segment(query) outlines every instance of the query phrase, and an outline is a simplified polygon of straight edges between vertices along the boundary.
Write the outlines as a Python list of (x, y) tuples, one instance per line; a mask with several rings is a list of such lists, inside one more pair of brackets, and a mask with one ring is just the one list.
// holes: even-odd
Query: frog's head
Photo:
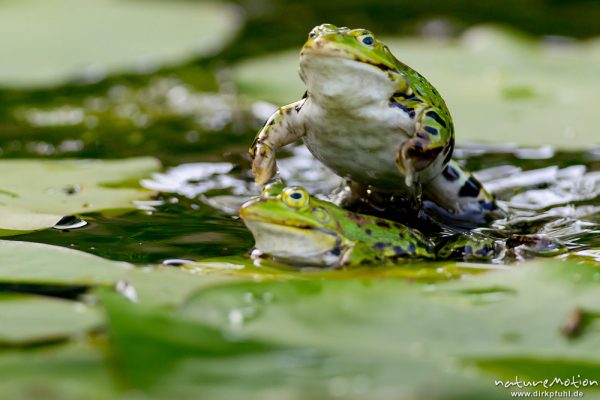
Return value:
[(341, 240), (336, 222), (332, 215), (330, 208), (335, 206), (312, 197), (305, 189), (298, 187), (285, 187), (280, 184), (273, 184), (265, 187), (261, 195), (246, 202), (240, 209), (240, 216), (254, 236), (257, 249), (264, 253), (285, 259), (301, 260), (308, 263), (323, 264), (332, 264), (337, 257)]
[[(363, 29), (351, 29), (344, 27), (339, 28), (330, 24), (322, 24), (310, 31), (309, 36), (300, 53), (300, 76), (305, 83), (310, 94), (318, 94), (322, 93), (327, 96), (339, 96), (345, 93), (362, 92), (369, 87), (379, 90), (394, 90), (399, 64), (386, 45), (379, 41), (370, 31)], [(380, 98), (381, 93), (377, 92), (374, 96)]]

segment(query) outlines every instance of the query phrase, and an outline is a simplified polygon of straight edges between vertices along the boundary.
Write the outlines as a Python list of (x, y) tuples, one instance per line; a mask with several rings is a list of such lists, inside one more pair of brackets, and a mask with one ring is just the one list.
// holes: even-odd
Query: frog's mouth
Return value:
[(261, 220), (245, 217), (243, 219), (247, 227), (252, 233), (254, 237), (257, 249), (264, 253), (285, 259), (301, 260), (310, 263), (320, 264), (327, 263), (327, 256), (338, 249), (341, 241), (336, 232), (325, 229), (306, 226), (290, 225), (286, 225), (262, 219)]
[(352, 62), (358, 68), (366, 66), (366, 65), (374, 67), (383, 72), (393, 70), (392, 68), (382, 63), (378, 63), (373, 60), (366, 57), (360, 53), (343, 49), (342, 48), (324, 45), (319, 46), (317, 41), (316, 43), (304, 46), (300, 53), (301, 64), (305, 60), (315, 57), (322, 57), (343, 59)]

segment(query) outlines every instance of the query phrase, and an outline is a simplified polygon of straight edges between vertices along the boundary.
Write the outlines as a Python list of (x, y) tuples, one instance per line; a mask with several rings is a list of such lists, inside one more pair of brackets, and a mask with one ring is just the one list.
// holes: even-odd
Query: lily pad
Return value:
[(36, 343), (52, 342), (85, 332), (99, 325), (103, 321), (97, 310), (86, 306), (81, 303), (53, 298), (18, 295), (2, 295), (0, 299), (0, 345), (22, 345)]
[(4, 240), (0, 240), (0, 258), (3, 262), (0, 266), (0, 282), (5, 283), (37, 284), (42, 285), (82, 285), (87, 286), (112, 284), (124, 278), (131, 265), (126, 263), (107, 260), (90, 254), (61, 247), (35, 243)]
[(476, 374), (449, 369), (445, 366), (409, 357), (381, 357), (350, 352), (344, 353), (323, 351), (309, 348), (280, 346), (267, 339), (263, 341), (224, 334), (219, 330), (175, 313), (130, 303), (107, 292), (102, 297), (102, 303), (108, 312), (111, 359), (118, 374), (128, 388), (141, 390), (153, 398), (202, 398), (227, 399), (234, 398), (261, 399), (267, 398), (288, 399), (310, 398), (327, 399), (340, 398), (361, 399), (367, 396), (378, 398), (428, 398), (502, 398), (492, 386), (477, 380)]
[(52, 227), (66, 215), (77, 214), (119, 209), (123, 210), (135, 208), (134, 201), (148, 198), (153, 193), (139, 187), (135, 182), (160, 168), (160, 163), (154, 158), (134, 158), (122, 160), (109, 161), (91, 160), (0, 160), (0, 236), (22, 233)]
[(0, 67), (0, 85), (15, 87), (46, 86), (61, 83), (77, 74), (88, 79), (96, 79), (108, 72), (153, 68), (157, 65), (171, 64), (196, 56), (209, 55), (218, 51), (234, 37), (241, 25), (241, 15), (236, 8), (227, 3), (218, 2), (88, 0), (84, 2), (73, 0), (56, 0), (49, 2), (38, 0), (5, 0), (0, 3), (0, 53), (6, 55)]
[[(597, 72), (600, 68), (600, 41), (551, 44), (528, 40), (499, 29), (484, 27), (469, 29), (461, 38), (451, 41), (440, 41), (420, 39), (381, 38), (398, 58), (426, 76), (439, 90), (446, 101), (453, 116), (458, 142), (513, 143), (523, 146), (536, 146), (551, 145), (567, 149), (586, 149), (591, 144), (600, 144), (600, 137), (594, 128), (597, 113), (596, 106), (600, 101), (600, 82), (597, 78)], [(234, 69), (240, 92), (281, 105), (298, 100), (305, 89), (298, 76), (298, 55), (302, 38), (299, 38), (299, 48), (290, 51), (241, 62)]]
[[(371, 357), (377, 354), (382, 360), (397, 357), (413, 356), (438, 363), (453, 360), (455, 368), (460, 369), (462, 363), (488, 364), (497, 359), (514, 360), (501, 365), (505, 375), (523, 372), (521, 361), (533, 364), (551, 360), (559, 371), (571, 371), (573, 366), (600, 365), (600, 358), (597, 349), (600, 343), (598, 314), (600, 310), (600, 271), (588, 265), (569, 262), (536, 262), (508, 272), (504, 271), (469, 277), (463, 280), (436, 285), (417, 285), (402, 281), (345, 280), (299, 281), (235, 284), (202, 290), (181, 311), (184, 316), (213, 327), (241, 339), (268, 341), (279, 346), (297, 346), (314, 350)], [(538, 379), (545, 369), (527, 371), (528, 376)], [(578, 313), (583, 315), (581, 323), (576, 322)]]
[(27, 351), (5, 351), (0, 354), (0, 374), (4, 377), (0, 382), (0, 392), (3, 398), (18, 400), (30, 400), (36, 398), (73, 400), (85, 399), (102, 400), (118, 398), (118, 391), (115, 387), (109, 370), (105, 367), (101, 352), (85, 343), (75, 343), (50, 348), (44, 347)]

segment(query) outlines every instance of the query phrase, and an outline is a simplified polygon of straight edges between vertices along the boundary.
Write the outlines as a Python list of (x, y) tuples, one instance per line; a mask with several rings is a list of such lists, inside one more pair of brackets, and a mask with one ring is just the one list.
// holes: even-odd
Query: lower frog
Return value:
[(374, 191), (418, 199), (422, 187), (425, 198), (445, 210), (458, 219), (485, 219), (497, 209), (494, 199), (482, 186), (473, 175), (452, 160), (454, 145), (454, 130), (451, 116), (441, 95), (423, 76), (395, 58), (386, 45), (365, 29), (340, 28), (330, 24), (314, 27), (300, 53), (300, 75), (307, 89), (304, 99), (278, 109), (259, 132), (250, 150), (253, 159), (252, 170), (257, 184), (264, 185), (276, 172), (275, 154), (278, 148), (302, 139), (313, 155), (336, 173), (360, 187)]
[[(394, 264), (409, 258), (438, 259), (435, 243), (419, 231), (386, 219), (352, 212), (310, 195), (305, 189), (298, 187), (285, 187), (281, 184), (271, 184), (266, 186), (261, 195), (246, 202), (240, 209), (240, 216), (254, 236), (257, 250), (281, 259), (316, 265), (334, 266), (355, 266), (363, 264)], [(461, 258), (474, 259), (491, 259), (494, 254), (494, 239), (473, 239), (466, 234), (454, 241), (448, 241), (439, 249), (444, 258), (458, 254)]]

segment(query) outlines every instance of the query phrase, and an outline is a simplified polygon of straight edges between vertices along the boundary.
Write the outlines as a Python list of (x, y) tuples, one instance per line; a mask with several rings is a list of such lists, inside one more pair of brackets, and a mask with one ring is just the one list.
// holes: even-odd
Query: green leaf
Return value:
[(76, 343), (50, 348), (45, 347), (26, 351), (5, 351), (0, 354), (0, 373), (3, 378), (0, 382), (0, 392), (3, 398), (15, 400), (29, 400), (39, 398), (50, 399), (73, 400), (87, 399), (94, 400), (105, 400), (111, 398), (117, 398), (117, 392), (108, 369), (104, 366), (102, 354), (97, 350), (84, 343)]
[(118, 209), (123, 210), (135, 208), (133, 201), (147, 198), (153, 193), (133, 185), (119, 184), (125, 182), (135, 182), (160, 168), (159, 162), (153, 158), (134, 158), (114, 161), (86, 160), (0, 160), (0, 236), (15, 234), (52, 227), (64, 216), (68, 215)]
[(4, 0), (0, 5), (0, 53), (6, 55), (0, 66), (0, 85), (16, 87), (47, 86), (61, 83), (77, 74), (82, 76), (85, 71), (93, 79), (106, 72), (123, 71), (175, 63), (196, 56), (210, 55), (218, 51), (234, 37), (241, 25), (240, 14), (237, 9), (226, 3), (208, 2), (189, 2), (88, 0), (84, 2), (73, 0), (54, 0), (50, 2), (38, 0)]
[(0, 240), (0, 282), (5, 283), (37, 284), (44, 285), (101, 285), (112, 284), (124, 278), (131, 265), (126, 263), (112, 261), (82, 252), (61, 247), (28, 242)]
[[(499, 359), (526, 359), (533, 363), (551, 359), (557, 366), (562, 363), (587, 365), (600, 363), (600, 355), (596, 350), (600, 345), (600, 322), (596, 317), (600, 312), (600, 271), (588, 265), (568, 262), (549, 262), (543, 261), (521, 266), (510, 272), (505, 271), (469, 277), (463, 280), (436, 285), (417, 285), (401, 281), (345, 280), (272, 282), (268, 283), (241, 283), (202, 290), (181, 310), (184, 316), (223, 330), (227, 334), (246, 339), (269, 341), (279, 346), (297, 346), (319, 350), (385, 358), (415, 355), (426, 360), (454, 359), (463, 361)], [(584, 312), (589, 320), (579, 328), (577, 335), (570, 335), (567, 328), (576, 312)], [(515, 361), (512, 372), (521, 369)]]
[[(597, 113), (596, 106), (600, 101), (600, 82), (597, 78), (597, 72), (600, 68), (600, 42), (565, 44), (544, 44), (526, 40), (498, 29), (488, 28), (472, 28), (456, 41), (434, 41), (423, 39), (382, 39), (399, 59), (426, 76), (446, 100), (454, 120), (458, 142), (513, 143), (522, 146), (554, 145), (560, 148), (586, 149), (590, 143), (599, 143), (597, 132), (593, 128)], [(299, 49), (241, 62), (234, 69), (240, 92), (281, 105), (298, 100), (305, 89), (297, 75)]]
[(185, 270), (172, 267), (165, 267), (158, 266), (150, 268), (136, 268), (128, 271), (124, 280), (134, 288), (137, 300), (142, 304), (156, 306), (172, 306), (181, 304), (193, 293), (203, 288), (221, 284), (229, 282), (240, 281), (242, 277), (229, 276), (221, 274), (208, 274), (196, 273)]
[(18, 295), (1, 295), (0, 300), (0, 345), (20, 345), (49, 342), (67, 338), (71, 336), (85, 332), (101, 324), (101, 318), (95, 309), (88, 307), (81, 303), (52, 298)]
[(226, 399), (235, 398), (256, 399), (272, 398), (283, 399), (314, 398), (323, 399), (337, 398), (362, 399), (368, 394), (377, 398), (419, 398), (423, 399), (444, 398), (499, 398), (492, 386), (477, 382), (475, 374), (467, 375), (444, 366), (408, 357), (383, 358), (350, 352), (334, 353), (307, 348), (286, 347), (271, 344), (269, 339), (262, 341), (242, 338), (234, 334), (224, 334), (219, 330), (170, 312), (129, 303), (113, 294), (105, 293), (101, 298), (109, 320), (112, 358), (117, 373), (128, 387), (137, 389), (159, 398), (197, 398)]

